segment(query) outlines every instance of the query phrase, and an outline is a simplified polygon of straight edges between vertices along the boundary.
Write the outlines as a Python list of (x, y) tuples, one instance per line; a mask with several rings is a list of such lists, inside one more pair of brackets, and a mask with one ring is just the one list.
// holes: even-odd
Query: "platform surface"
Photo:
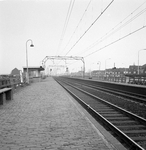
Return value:
[(83, 108), (77, 104), (73, 98), (52, 78), (50, 77), (46, 79), (39, 82), (33, 83), (29, 86), (25, 87), (14, 94), (13, 100), (8, 102), (4, 105), (0, 106), (0, 150), (124, 150), (124, 147), (109, 135), (109, 133), (106, 133), (99, 124), (95, 122), (93, 118), (83, 110)]

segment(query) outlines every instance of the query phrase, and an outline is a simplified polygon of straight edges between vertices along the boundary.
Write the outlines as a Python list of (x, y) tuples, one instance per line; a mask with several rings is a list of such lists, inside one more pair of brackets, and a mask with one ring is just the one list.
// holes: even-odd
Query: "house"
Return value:
[(20, 74), (21, 70), (19, 70), (16, 68), (14, 68), (11, 72), (11, 74), (9, 75), (14, 76), (20, 76)]

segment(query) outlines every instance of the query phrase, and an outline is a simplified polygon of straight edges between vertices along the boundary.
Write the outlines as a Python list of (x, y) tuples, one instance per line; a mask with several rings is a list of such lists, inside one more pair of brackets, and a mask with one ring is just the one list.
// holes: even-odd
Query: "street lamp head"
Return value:
[(30, 47), (34, 47), (33, 43), (32, 45), (31, 43)]

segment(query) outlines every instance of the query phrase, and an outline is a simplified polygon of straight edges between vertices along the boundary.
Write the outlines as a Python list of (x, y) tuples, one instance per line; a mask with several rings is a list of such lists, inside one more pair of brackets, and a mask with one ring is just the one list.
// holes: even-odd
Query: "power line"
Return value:
[(82, 35), (75, 43), (71, 48), (65, 55), (67, 55), (77, 44), (83, 37), (90, 29), (96, 22), (104, 13), (114, 1), (115, 0), (112, 0), (108, 5), (101, 13), (93, 22), (86, 30)]
[(58, 49), (58, 51), (61, 45), (62, 39), (64, 32), (66, 24), (68, 17), (68, 16), (70, 9), (72, 1), (73, 0), (70, 0), (70, 1), (67, 13), (66, 17), (63, 28), (61, 36), (59, 43)]
[(125, 38), (143, 29), (146, 27), (146, 25), (142, 27), (141, 27), (126, 35), (112, 42), (97, 50), (83, 57), (87, 57), (105, 48), (112, 45)]
[(65, 33), (69, 22), (70, 18), (73, 8), (75, 0), (73, 0), (73, 3), (72, 1), (72, 0), (71, 0), (69, 6), (66, 17), (64, 25), (61, 36), (59, 43), (58, 50), (59, 51), (61, 45), (64, 38)]
[[(126, 35), (108, 44), (103, 47), (102, 47), (97, 50), (96, 50), (93, 52), (83, 57), (84, 58), (85, 58), (93, 54), (106, 48), (120, 41), (129, 36), (134, 34), (135, 33), (136, 33), (141, 30), (145, 28), (146, 28), (146, 24), (145, 26), (143, 26)], [(73, 64), (73, 63), (72, 62), (72, 64)]]
[(103, 36), (98, 40), (89, 46), (87, 46), (89, 47), (85, 49), (87, 50), (82, 50), (84, 51), (79, 54), (84, 53), (96, 46), (98, 44), (102, 42), (109, 37), (120, 30), (121, 29), (130, 23), (146, 11), (146, 8), (145, 8), (141, 11), (131, 18), (126, 22), (122, 25), (120, 27), (119, 25), (121, 24), (128, 18), (136, 11), (143, 5), (144, 5), (144, 4), (145, 3), (146, 3), (146, 2), (144, 2), (143, 4), (142, 4), (131, 13), (121, 21), (114, 27)]
[(86, 12), (87, 12), (89, 6), (92, 0), (90, 0), (83, 14), (76, 27), (70, 38), (65, 47), (63, 50), (64, 51), (70, 42), (73, 37), (73, 36), (76, 32), (80, 24), (83, 19), (83, 17), (84, 17)]

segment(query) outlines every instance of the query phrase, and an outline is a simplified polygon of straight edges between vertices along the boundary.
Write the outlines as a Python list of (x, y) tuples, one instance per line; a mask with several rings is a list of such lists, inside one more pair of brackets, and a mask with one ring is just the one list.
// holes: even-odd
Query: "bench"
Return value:
[(12, 88), (2, 88), (4, 89), (0, 89), (0, 105), (3, 105), (5, 101), (6, 100), (12, 100), (13, 99), (13, 95), (12, 92), (13, 94)]

